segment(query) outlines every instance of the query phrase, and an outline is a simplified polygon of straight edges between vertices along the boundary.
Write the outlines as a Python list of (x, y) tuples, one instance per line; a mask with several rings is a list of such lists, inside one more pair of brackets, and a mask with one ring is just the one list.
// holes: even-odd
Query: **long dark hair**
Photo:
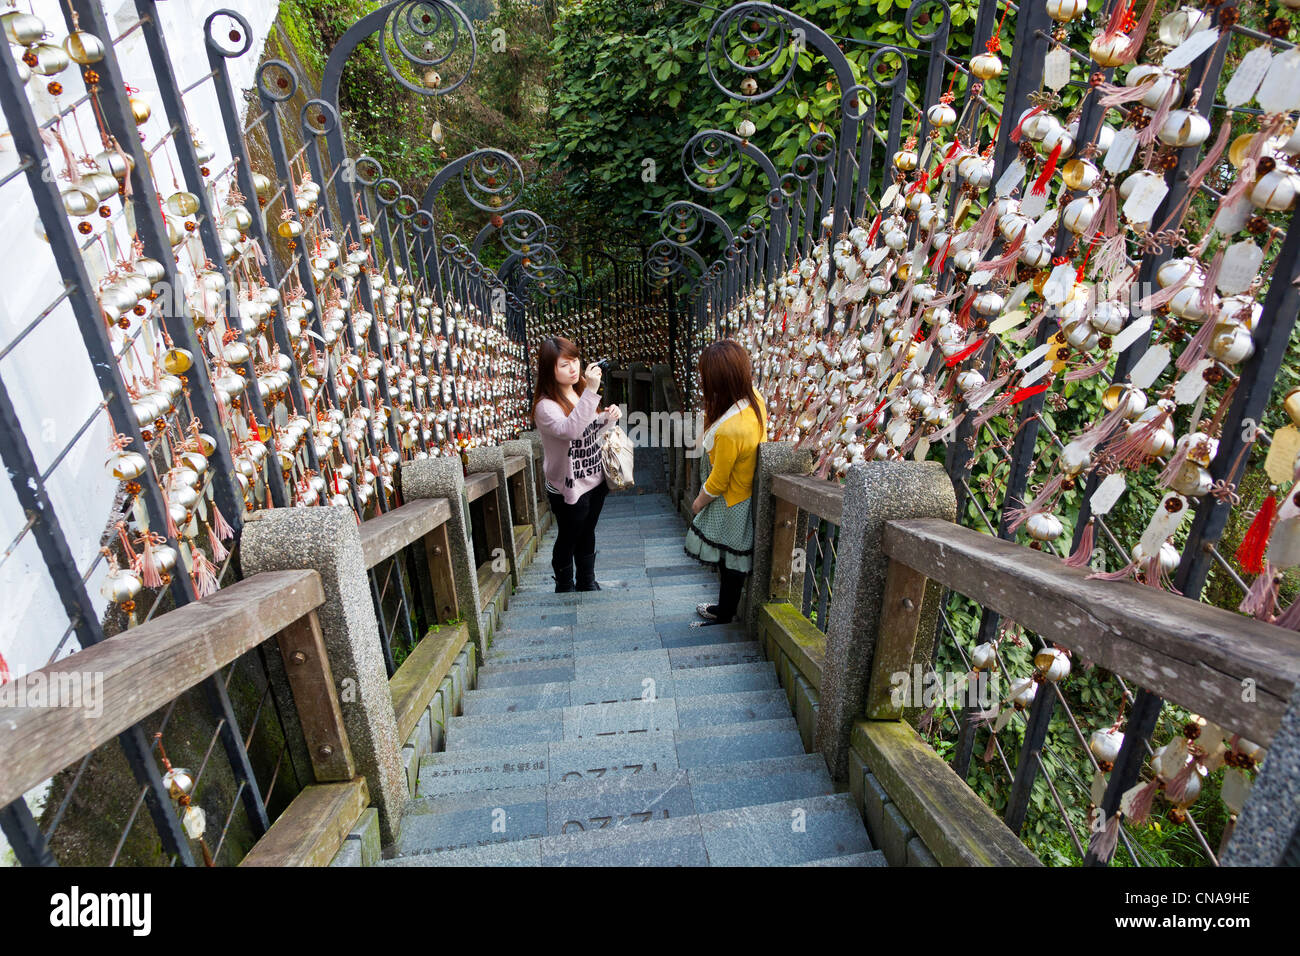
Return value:
[[(581, 352), (571, 340), (558, 336), (543, 339), (539, 349), (536, 384), (532, 409), (535, 418), (537, 404), (542, 400), (548, 398), (558, 403), (564, 410), (566, 415), (572, 412), (574, 406), (562, 392), (555, 373), (558, 361), (562, 358), (581, 358)], [(574, 386), (574, 390), (580, 397), (585, 390), (586, 386), (582, 373)]]
[(713, 342), (703, 350), (699, 360), (699, 369), (705, 408), (705, 428), (709, 427), (735, 403), (743, 398), (748, 398), (765, 433), (766, 426), (758, 395), (753, 386), (752, 367), (749, 355), (743, 347), (731, 338)]

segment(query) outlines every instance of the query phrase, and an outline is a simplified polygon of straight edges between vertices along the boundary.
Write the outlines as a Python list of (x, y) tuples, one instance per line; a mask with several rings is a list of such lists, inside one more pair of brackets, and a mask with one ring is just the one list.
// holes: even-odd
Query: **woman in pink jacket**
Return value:
[(597, 409), (602, 375), (600, 366), (589, 366), (584, 376), (580, 376), (581, 354), (574, 343), (562, 337), (545, 338), (539, 349), (537, 382), (533, 408), (535, 423), (542, 436), (547, 495), (559, 529), (551, 558), (556, 580), (556, 592), (601, 590), (594, 577), (595, 549), (595, 527), (608, 492), (598, 438), (603, 429), (619, 419), (619, 407)]

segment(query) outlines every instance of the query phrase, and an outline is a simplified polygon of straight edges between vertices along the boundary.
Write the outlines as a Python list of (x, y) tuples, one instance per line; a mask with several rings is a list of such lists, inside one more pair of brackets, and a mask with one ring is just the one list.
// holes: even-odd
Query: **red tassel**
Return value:
[(952, 368), (960, 364), (980, 349), (986, 341), (985, 337), (981, 337), (972, 344), (951, 356), (946, 359), (946, 367)]
[(873, 223), (869, 231), (868, 238), (868, 245), (873, 244), (881, 224), (881, 215), (878, 214)]
[(1277, 500), (1271, 493), (1263, 502), (1235, 554), (1236, 558), (1243, 569), (1252, 574), (1262, 574), (1264, 570), (1264, 557), (1277, 511)]
[(1062, 151), (1063, 141), (1059, 139), (1057, 144), (1050, 153), (1046, 164), (1031, 190), (1034, 195), (1044, 195), (1047, 191), (1047, 186), (1056, 171), (1057, 165)]
[(1077, 547), (1063, 562), (1066, 566), (1081, 569), (1090, 566), (1090, 562), (1095, 546), (1094, 519), (1090, 518), (1084, 528)]
[(1018, 389), (1011, 397), (1010, 404), (1015, 405), (1033, 396), (1045, 391), (1051, 387), (1051, 383), (1047, 382), (1029, 387)]

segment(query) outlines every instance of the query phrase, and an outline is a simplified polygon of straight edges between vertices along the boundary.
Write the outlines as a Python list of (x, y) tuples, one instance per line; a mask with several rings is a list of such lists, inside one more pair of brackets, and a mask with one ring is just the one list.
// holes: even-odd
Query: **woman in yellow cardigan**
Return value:
[(746, 576), (752, 568), (754, 524), (752, 495), (758, 445), (766, 439), (766, 408), (753, 386), (750, 356), (736, 341), (727, 339), (710, 344), (700, 356), (699, 371), (705, 410), (705, 429), (699, 446), (708, 456), (700, 458), (702, 489), (693, 504), (694, 516), (686, 532), (685, 551), (700, 561), (718, 567), (721, 576), (718, 604), (697, 604), (697, 612), (705, 620), (691, 624), (695, 627), (730, 622), (735, 615)]

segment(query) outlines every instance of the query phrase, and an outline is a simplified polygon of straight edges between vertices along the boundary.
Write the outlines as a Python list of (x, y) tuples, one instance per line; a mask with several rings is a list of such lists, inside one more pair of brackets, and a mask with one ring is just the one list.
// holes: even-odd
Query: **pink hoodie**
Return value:
[(548, 485), (560, 492), (566, 503), (573, 504), (586, 492), (597, 486), (605, 479), (598, 438), (608, 421), (608, 411), (596, 414), (599, 391), (588, 387), (580, 396), (572, 412), (566, 416), (561, 405), (550, 399), (542, 399), (536, 407), (535, 420), (542, 437), (544, 456), (543, 470)]

